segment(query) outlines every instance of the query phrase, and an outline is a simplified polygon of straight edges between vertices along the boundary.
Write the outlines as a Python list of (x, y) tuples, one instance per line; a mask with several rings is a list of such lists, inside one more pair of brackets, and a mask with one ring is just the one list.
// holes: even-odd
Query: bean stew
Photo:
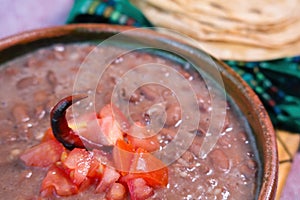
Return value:
[[(94, 90), (90, 89), (87, 83), (90, 77), (82, 82), (83, 88), (79, 93), (90, 96), (75, 103), (71, 107), (83, 107), (85, 114), (80, 115), (70, 108), (65, 112), (69, 126), (82, 137), (101, 145), (105, 148), (66, 148), (54, 138), (50, 122), (50, 114), (54, 106), (62, 99), (73, 94), (73, 86), (80, 68), (86, 57), (96, 46), (92, 44), (56, 44), (50, 47), (42, 48), (6, 63), (0, 69), (1, 92), (0, 115), (0, 150), (1, 154), (0, 165), (1, 180), (0, 185), (0, 194), (2, 199), (157, 199), (255, 199), (259, 189), (260, 164), (255, 140), (246, 119), (240, 112), (229, 96), (226, 101), (226, 114), (223, 127), (214, 148), (203, 158), (199, 156), (200, 150), (212, 119), (210, 118), (212, 110), (211, 97), (204, 79), (196, 72), (181, 64), (147, 52), (131, 52), (114, 58), (103, 74)], [(147, 78), (144, 69), (132, 70), (137, 66), (144, 66), (149, 63), (156, 66), (170, 66), (178, 73), (180, 78), (185, 79), (195, 93), (195, 97), (200, 115), (197, 128), (184, 134), (193, 136), (193, 141), (179, 157), (170, 163), (165, 163), (164, 158), (156, 157), (150, 153), (162, 150), (175, 140), (182, 124), (184, 113), (181, 109), (182, 104), (189, 104), (189, 99), (179, 99), (171, 88), (155, 83), (142, 84), (130, 92), (123, 82), (116, 93), (114, 88), (129, 71), (137, 83)], [(134, 130), (140, 127), (145, 127), (155, 121), (161, 127), (154, 135), (145, 129)], [(120, 51), (117, 47), (101, 47), (95, 50), (100, 54)], [(173, 80), (173, 85), (184, 93), (190, 89)], [(143, 168), (158, 167), (154, 172), (141, 172), (139, 166), (143, 160)], [(115, 149), (116, 146), (135, 155), (131, 157)], [(167, 78), (170, 74), (161, 67), (161, 75)], [(120, 108), (128, 104), (128, 114)], [(90, 70), (91, 74), (98, 67), (96, 63)], [(94, 131), (100, 127), (101, 133)], [(111, 104), (113, 98), (117, 103)], [(172, 155), (162, 155), (167, 157)]]

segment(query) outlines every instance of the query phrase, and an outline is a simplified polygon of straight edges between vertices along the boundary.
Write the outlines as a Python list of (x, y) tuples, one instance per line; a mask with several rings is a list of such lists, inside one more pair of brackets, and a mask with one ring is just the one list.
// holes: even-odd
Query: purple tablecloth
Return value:
[[(1, 0), (0, 13), (0, 23), (1, 27), (0, 32), (0, 38), (6, 37), (13, 34), (32, 29), (39, 28), (47, 27), (64, 24), (71, 8), (74, 0), (53, 0), (49, 1), (35, 0), (28, 0), (24, 1), (18, 0)], [(281, 199), (293, 200), (300, 199), (300, 168), (300, 153), (298, 153), (295, 158), (291, 171), (287, 179), (286, 185), (282, 193)]]

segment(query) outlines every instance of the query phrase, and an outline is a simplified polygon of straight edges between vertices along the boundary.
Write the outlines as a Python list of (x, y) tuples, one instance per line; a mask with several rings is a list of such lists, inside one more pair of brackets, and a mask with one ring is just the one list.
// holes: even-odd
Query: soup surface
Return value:
[[(179, 157), (168, 165), (168, 183), (166, 187), (154, 188), (150, 199), (254, 199), (257, 192), (259, 165), (257, 153), (253, 138), (249, 137), (251, 132), (245, 119), (231, 101), (227, 98), (226, 105), (226, 114), (223, 127), (219, 134), (219, 138), (213, 149), (204, 159), (198, 155), (207, 131), (212, 122), (211, 115), (212, 110), (211, 99), (208, 88), (203, 78), (187, 66), (183, 67), (179, 65), (160, 57), (141, 52), (133, 52), (116, 57), (110, 64), (94, 89), (90, 89), (88, 84), (89, 76), (82, 82), (82, 92), (90, 95), (95, 95), (96, 100), (85, 103), (83, 99), (81, 104), (86, 113), (100, 110), (104, 106), (110, 103), (113, 95), (119, 107), (128, 103), (129, 111), (128, 117), (134, 122), (144, 127), (155, 121), (162, 126), (155, 135), (161, 149), (167, 146), (174, 140), (182, 122), (180, 105), (189, 103), (189, 99), (178, 99), (175, 91), (163, 85), (149, 83), (138, 87), (132, 92), (127, 91), (126, 84), (121, 84), (119, 92), (114, 93), (114, 89), (120, 78), (135, 67), (145, 64), (164, 65), (172, 66), (175, 71), (188, 82), (195, 93), (198, 107), (195, 112), (199, 112), (201, 116), (196, 129), (191, 130), (185, 134), (194, 136), (193, 142), (184, 151)], [(1, 91), (0, 130), (0, 171), (1, 175), (0, 194), (2, 199), (37, 199), (40, 194), (41, 183), (46, 175), (48, 168), (43, 168), (26, 166), (19, 157), (23, 152), (33, 146), (39, 144), (50, 124), (50, 118), (49, 114), (52, 108), (61, 98), (71, 95), (76, 77), (82, 63), (91, 50), (96, 47), (91, 44), (74, 44), (64, 45), (59, 44), (46, 48), (41, 49), (4, 64), (0, 70)], [(90, 187), (74, 195), (63, 197), (54, 196), (50, 198), (71, 199), (105, 199), (105, 192), (99, 193), (94, 192), (95, 187)], [(100, 54), (120, 51), (114, 47), (103, 47), (96, 50)], [(157, 106), (164, 109), (166, 115), (164, 119), (158, 112), (156, 119), (151, 118), (151, 112), (155, 114)], [(131, 74), (137, 81), (147, 73), (136, 70)], [(191, 89), (174, 82), (175, 89), (184, 91)], [(71, 122), (79, 113), (68, 111), (67, 116)], [(170, 73), (163, 71), (163, 66), (161, 73), (167, 78)], [(132, 127), (127, 127), (127, 132), (132, 132)], [(89, 71), (98, 70), (96, 66)], [(129, 200), (129, 195), (124, 198)]]

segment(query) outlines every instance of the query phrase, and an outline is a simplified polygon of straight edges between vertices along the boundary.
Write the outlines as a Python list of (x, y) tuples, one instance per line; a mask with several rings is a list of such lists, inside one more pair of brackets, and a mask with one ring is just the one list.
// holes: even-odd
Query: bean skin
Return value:
[(221, 131), (225, 131), (229, 126), (230, 128), (230, 120), (228, 115), (226, 115), (223, 126), (223, 130)]
[(198, 93), (197, 98), (197, 102), (199, 107), (199, 111), (207, 113), (205, 112), (209, 112), (208, 111), (209, 104), (206, 102), (205, 102), (204, 98), (200, 95)]
[(215, 167), (213, 168), (219, 171), (227, 171), (229, 168), (229, 160), (227, 156), (222, 150), (218, 149), (215, 149), (209, 153), (208, 156), (212, 165)]
[(174, 126), (181, 118), (181, 108), (178, 106), (173, 104), (173, 105), (168, 106), (166, 112), (167, 114), (166, 125), (170, 126)]
[(12, 112), (13, 116), (18, 123), (25, 122), (29, 120), (30, 119), (29, 112), (26, 105), (24, 104), (17, 104), (13, 107)]
[(48, 82), (52, 87), (53, 91), (54, 89), (58, 83), (58, 81), (54, 72), (50, 70), (47, 72), (46, 78)]
[(121, 88), (120, 92), (119, 93), (120, 98), (121, 98), (130, 102), (131, 103), (136, 103), (140, 101), (141, 100), (141, 96), (139, 92), (137, 91), (133, 92), (132, 94), (128, 94), (125, 88)]
[(203, 137), (196, 136), (193, 141), (193, 142), (190, 147), (189, 149), (197, 158), (200, 154), (200, 152), (201, 146), (203, 142)]
[(134, 92), (131, 96), (129, 100), (131, 103), (136, 103), (140, 101), (141, 100), (141, 96), (138, 92)]
[(46, 112), (44, 108), (44, 106), (40, 105), (38, 106), (36, 106), (35, 111), (35, 115), (37, 119), (41, 119), (45, 116)]
[(164, 128), (158, 133), (162, 135), (161, 136), (168, 140), (172, 140), (175, 136), (177, 133), (175, 130), (167, 129), (168, 128)]
[(141, 94), (145, 96), (146, 98), (147, 99), (151, 101), (155, 100), (158, 95), (156, 91), (149, 86), (144, 86), (140, 88), (141, 92)]
[(243, 174), (247, 179), (247, 177), (251, 177), (252, 173), (253, 175), (253, 170), (248, 167), (247, 165), (243, 164), (243, 165), (239, 167), (239, 169), (242, 175)]
[(193, 153), (187, 150), (182, 156), (182, 160), (183, 158), (187, 163), (188, 161), (188, 163), (193, 161), (195, 159)]
[(34, 93), (34, 100), (36, 104), (38, 104), (43, 103), (47, 100), (48, 96), (47, 92), (45, 90), (41, 90)]
[(20, 90), (27, 88), (31, 86), (39, 84), (38, 83), (38, 79), (37, 81), (36, 77), (32, 76), (28, 77), (26, 77), (19, 80), (16, 85), (17, 87), (17, 89), (22, 89)]

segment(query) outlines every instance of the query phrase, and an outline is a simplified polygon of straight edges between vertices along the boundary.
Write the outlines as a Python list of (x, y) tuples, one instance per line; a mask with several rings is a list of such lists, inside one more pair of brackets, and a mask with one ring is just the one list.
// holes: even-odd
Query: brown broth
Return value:
[[(38, 197), (41, 183), (46, 173), (46, 169), (27, 167), (19, 159), (19, 155), (26, 149), (38, 143), (49, 126), (49, 112), (56, 102), (72, 93), (74, 80), (81, 64), (90, 51), (95, 47), (91, 45), (62, 45), (58, 44), (51, 47), (38, 50), (34, 52), (9, 62), (1, 66), (0, 75), (1, 86), (0, 119), (1, 132), (0, 137), (0, 171), (1, 175), (0, 194), (2, 199), (33, 199)], [(169, 185), (165, 188), (156, 189), (154, 195), (149, 199), (254, 199), (258, 188), (259, 163), (254, 139), (252, 138), (249, 126), (232, 101), (228, 100), (225, 124), (220, 137), (215, 147), (208, 155), (206, 159), (199, 158), (198, 153), (210, 121), (211, 106), (208, 91), (202, 78), (192, 71), (188, 72), (183, 70), (181, 66), (162, 58), (144, 53), (134, 53), (121, 56), (111, 63), (111, 67), (106, 71), (106, 75), (101, 80), (95, 94), (98, 100), (94, 105), (88, 104), (85, 110), (92, 110), (93, 106), (99, 111), (102, 106), (109, 103), (113, 87), (121, 76), (135, 65), (146, 63), (156, 63), (172, 65), (183, 76), (188, 79), (197, 95), (201, 117), (198, 130), (194, 130), (196, 135), (193, 143), (181, 157), (169, 166)], [(150, 123), (146, 111), (154, 104), (164, 103), (168, 116), (164, 127), (157, 136), (162, 147), (167, 145), (173, 138), (178, 128), (177, 123), (180, 119), (179, 103), (171, 90), (155, 84), (150, 84), (137, 89), (133, 95), (128, 95), (125, 87), (120, 97), (122, 102), (130, 101), (130, 115), (133, 120), (145, 124)], [(60, 199), (99, 199), (104, 198), (104, 194), (94, 194), (92, 188), (80, 194)], [(112, 47), (99, 48), (100, 53), (119, 50)], [(69, 118), (73, 117), (73, 113), (69, 113)]]

